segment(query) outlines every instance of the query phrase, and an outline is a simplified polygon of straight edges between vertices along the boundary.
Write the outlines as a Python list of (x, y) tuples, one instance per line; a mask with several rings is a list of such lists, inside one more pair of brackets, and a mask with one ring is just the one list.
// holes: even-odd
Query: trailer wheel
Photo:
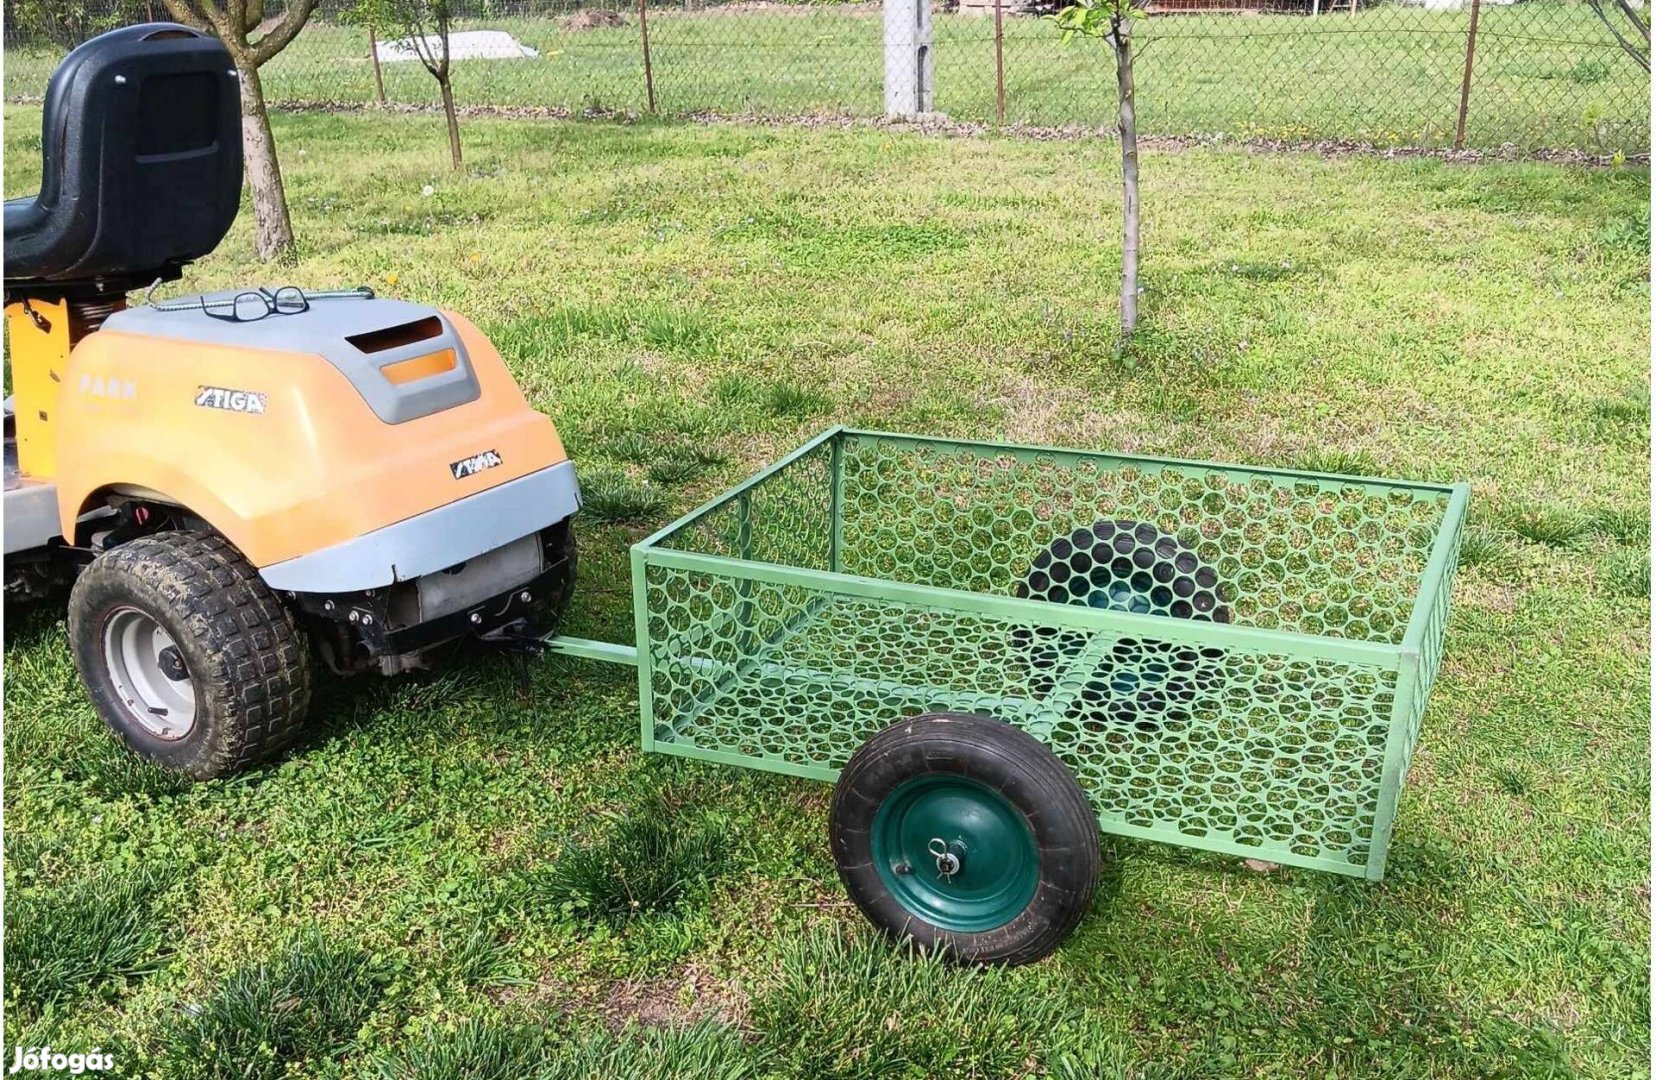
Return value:
[(245, 770), (290, 745), (303, 722), (310, 697), (311, 669), (305, 642), (288, 611), (228, 541), (215, 535), (172, 531), (136, 539), (99, 555), (77, 580), (69, 600), (68, 628), (77, 668), (99, 715), (129, 749), (161, 766), (198, 780), (225, 776)]
[(1095, 811), (1071, 771), (1045, 745), (1023, 731), (992, 718), (971, 714), (933, 713), (902, 721), (875, 735), (852, 755), (836, 784), (830, 816), (830, 842), (841, 879), (859, 909), (887, 935), (939, 949), (961, 962), (1015, 965), (1036, 961), (1058, 947), (1085, 916), (1095, 891), (1102, 861)]
[[(1231, 615), (1221, 596), (1218, 574), (1189, 547), (1150, 523), (1127, 520), (1102, 520), (1056, 539), (1036, 557), (1016, 592), (1019, 597), (1138, 614), (1228, 623)], [(1222, 680), (1223, 650), (1152, 639), (1121, 638), (1099, 660), (1070, 711), (1098, 715), (1145, 732), (1157, 731), (1165, 719), (1183, 717), (1199, 694), (1216, 688)], [(1074, 631), (1038, 627), (1014, 630), (1013, 641), (1029, 660), (1033, 690), (1043, 694), (1053, 690), (1068, 661), (1088, 645), (1089, 635)]]

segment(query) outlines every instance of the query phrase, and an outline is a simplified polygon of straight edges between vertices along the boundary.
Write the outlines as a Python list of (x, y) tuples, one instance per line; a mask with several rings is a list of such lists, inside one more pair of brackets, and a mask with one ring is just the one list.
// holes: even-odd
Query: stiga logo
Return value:
[(95, 1048), (92, 1052), (65, 1054), (47, 1046), (29, 1048), (15, 1047), (13, 1060), (7, 1072), (13, 1074), (24, 1072), (52, 1072), (79, 1075), (89, 1071), (101, 1072), (111, 1069), (114, 1064), (113, 1056)]
[(486, 469), (500, 466), (504, 461), (496, 450), (488, 450), (450, 464), (451, 472), (454, 479), (459, 480), (476, 474)]
[(263, 414), (266, 410), (266, 397), (264, 393), (217, 387), (203, 386), (199, 388), (195, 402), (196, 406), (220, 409), (244, 413)]

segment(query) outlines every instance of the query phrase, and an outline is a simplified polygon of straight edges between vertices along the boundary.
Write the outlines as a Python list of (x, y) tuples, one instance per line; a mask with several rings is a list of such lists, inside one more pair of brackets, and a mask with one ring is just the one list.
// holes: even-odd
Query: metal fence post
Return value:
[(995, 66), (996, 86), (996, 110), (997, 124), (1005, 125), (1005, 98), (1003, 36), (1003, 0), (995, 0), (994, 17)]
[(370, 51), (370, 57), (374, 74), (377, 103), (382, 107), (386, 105), (386, 98), (381, 63), (378, 55), (376, 34), (371, 26), (368, 31)]
[(892, 118), (909, 118), (932, 111), (932, 26), (929, 0), (883, 0), (885, 65), (884, 82), (886, 116)]
[(657, 112), (657, 104), (654, 84), (646, 14), (646, 0), (638, 0), (638, 10), (648, 111), (653, 114)]
[(1463, 78), (1461, 86), (1454, 148), (1458, 150), (1463, 149), (1470, 89), (1473, 73), (1480, 7), (1480, 0), (1471, 0), (1469, 26), (1467, 38)]

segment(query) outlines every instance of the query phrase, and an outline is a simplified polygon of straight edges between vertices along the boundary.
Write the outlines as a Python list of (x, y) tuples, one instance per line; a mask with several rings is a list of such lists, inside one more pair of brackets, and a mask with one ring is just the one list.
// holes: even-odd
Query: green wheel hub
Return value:
[(1040, 880), (1040, 859), (1033, 834), (1021, 813), (1004, 796), (980, 782), (953, 775), (929, 775), (904, 782), (882, 802), (872, 822), (871, 847), (875, 868), (889, 891), (907, 911), (933, 925), (955, 932), (982, 932), (1007, 924), (1030, 904)]

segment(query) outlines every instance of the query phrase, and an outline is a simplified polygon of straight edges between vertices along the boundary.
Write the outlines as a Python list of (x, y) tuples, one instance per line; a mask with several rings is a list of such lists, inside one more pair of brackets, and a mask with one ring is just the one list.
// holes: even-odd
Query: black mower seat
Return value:
[(82, 44), (67, 55), (51, 78), (44, 101), (42, 186), (37, 196), (4, 202), (4, 279), (7, 293), (82, 283), (123, 289), (177, 277), (184, 264), (211, 252), (227, 232), (238, 211), (242, 173), (238, 80), (229, 55), (220, 41), (177, 23), (150, 23), (111, 31)]

